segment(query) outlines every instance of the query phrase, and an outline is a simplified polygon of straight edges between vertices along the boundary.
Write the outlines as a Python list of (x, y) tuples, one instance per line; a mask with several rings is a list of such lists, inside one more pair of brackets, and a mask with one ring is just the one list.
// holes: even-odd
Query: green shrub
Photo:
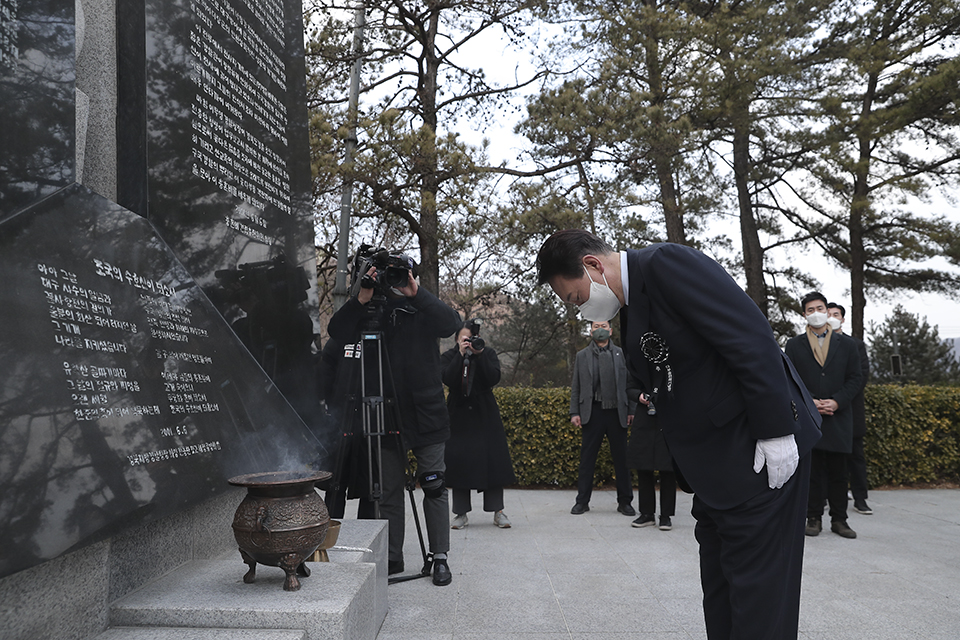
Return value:
[(869, 385), (865, 391), (867, 431), (864, 441), (868, 472), (868, 481), (871, 486), (942, 482), (956, 482), (960, 477), (960, 387)]
[[(960, 387), (869, 385), (866, 390), (867, 433), (865, 447), (870, 485), (957, 482), (960, 478)], [(580, 444), (580, 429), (569, 421), (570, 388), (495, 388), (518, 483), (522, 486), (551, 486), (567, 488), (576, 486)], [(611, 482), (614, 474), (608, 444), (605, 440), (598, 457), (594, 481), (597, 487)]]
[[(518, 484), (524, 486), (547, 485), (567, 488), (576, 486), (581, 442), (580, 428), (570, 422), (570, 388), (545, 388), (503, 387), (494, 390), (502, 416)], [(605, 438), (597, 459), (594, 481), (596, 486), (607, 484), (612, 480), (614, 473), (608, 444)]]

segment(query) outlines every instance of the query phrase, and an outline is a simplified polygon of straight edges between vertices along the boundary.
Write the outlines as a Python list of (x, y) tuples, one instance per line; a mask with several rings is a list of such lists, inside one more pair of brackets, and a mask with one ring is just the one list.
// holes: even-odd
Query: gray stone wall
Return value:
[[(191, 560), (215, 558), (236, 550), (231, 525), (234, 513), (246, 490), (236, 489), (198, 506), (158, 522), (139, 527), (0, 580), (0, 638), (7, 640), (34, 640), (46, 638), (61, 640), (80, 640), (102, 633), (109, 624), (108, 611), (112, 602)], [(242, 575), (246, 569), (237, 553), (237, 576)]]

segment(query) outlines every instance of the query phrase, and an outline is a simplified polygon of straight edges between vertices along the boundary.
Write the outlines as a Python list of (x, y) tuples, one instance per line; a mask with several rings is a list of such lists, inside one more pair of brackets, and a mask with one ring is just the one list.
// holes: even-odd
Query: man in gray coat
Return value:
[(577, 515), (589, 510), (596, 459), (604, 437), (608, 438), (615, 471), (619, 512), (631, 517), (637, 514), (631, 504), (633, 498), (631, 476), (626, 462), (627, 428), (632, 420), (633, 408), (627, 398), (628, 373), (622, 349), (610, 342), (610, 322), (592, 322), (591, 335), (593, 340), (589, 346), (577, 353), (571, 387), (571, 422), (581, 428), (581, 452), (578, 475), (578, 494), (571, 513)]

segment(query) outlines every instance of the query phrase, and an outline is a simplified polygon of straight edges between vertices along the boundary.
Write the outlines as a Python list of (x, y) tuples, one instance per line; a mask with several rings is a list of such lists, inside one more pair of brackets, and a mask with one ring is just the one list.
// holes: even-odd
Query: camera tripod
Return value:
[[(394, 397), (387, 395), (385, 381), (389, 378), (390, 390), (395, 389), (379, 319), (383, 300), (371, 302), (371, 317), (364, 323), (357, 346), (359, 350), (359, 382), (360, 396), (352, 396), (352, 408), (344, 411), (341, 420), (344, 439), (339, 449), (331, 490), (339, 495), (347, 448), (346, 438), (353, 436), (354, 424), (358, 400), (362, 429), (362, 438), (366, 455), (367, 487), (366, 501), (368, 509), (361, 503), (361, 517), (381, 519), (380, 504), (383, 497), (383, 438), (392, 438), (392, 445), (406, 470), (404, 486), (409, 497), (424, 565), (419, 573), (388, 578), (389, 584), (432, 576), (433, 556), (427, 552), (414, 494), (416, 483), (401, 437), (399, 409)], [(356, 386), (356, 374), (352, 386)]]

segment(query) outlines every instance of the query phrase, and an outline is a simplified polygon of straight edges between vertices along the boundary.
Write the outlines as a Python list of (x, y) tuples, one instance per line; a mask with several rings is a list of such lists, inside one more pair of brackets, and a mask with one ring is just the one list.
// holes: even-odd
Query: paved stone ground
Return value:
[[(594, 491), (590, 512), (579, 516), (569, 515), (576, 491), (506, 490), (505, 510), (515, 526), (501, 530), (492, 525), (492, 516), (474, 508), (468, 528), (451, 532), (453, 584), (435, 588), (428, 577), (388, 586), (389, 610), (377, 640), (704, 640), (697, 553), (690, 496), (680, 493), (673, 531), (630, 527), (631, 519), (616, 512), (615, 491)], [(960, 489), (871, 491), (869, 502), (875, 515), (865, 516), (850, 512), (849, 523), (858, 534), (857, 540), (844, 539), (827, 531), (806, 541), (800, 627), (801, 640), (957, 640), (960, 636)], [(409, 572), (421, 567), (421, 553), (409, 508), (404, 560)]]

